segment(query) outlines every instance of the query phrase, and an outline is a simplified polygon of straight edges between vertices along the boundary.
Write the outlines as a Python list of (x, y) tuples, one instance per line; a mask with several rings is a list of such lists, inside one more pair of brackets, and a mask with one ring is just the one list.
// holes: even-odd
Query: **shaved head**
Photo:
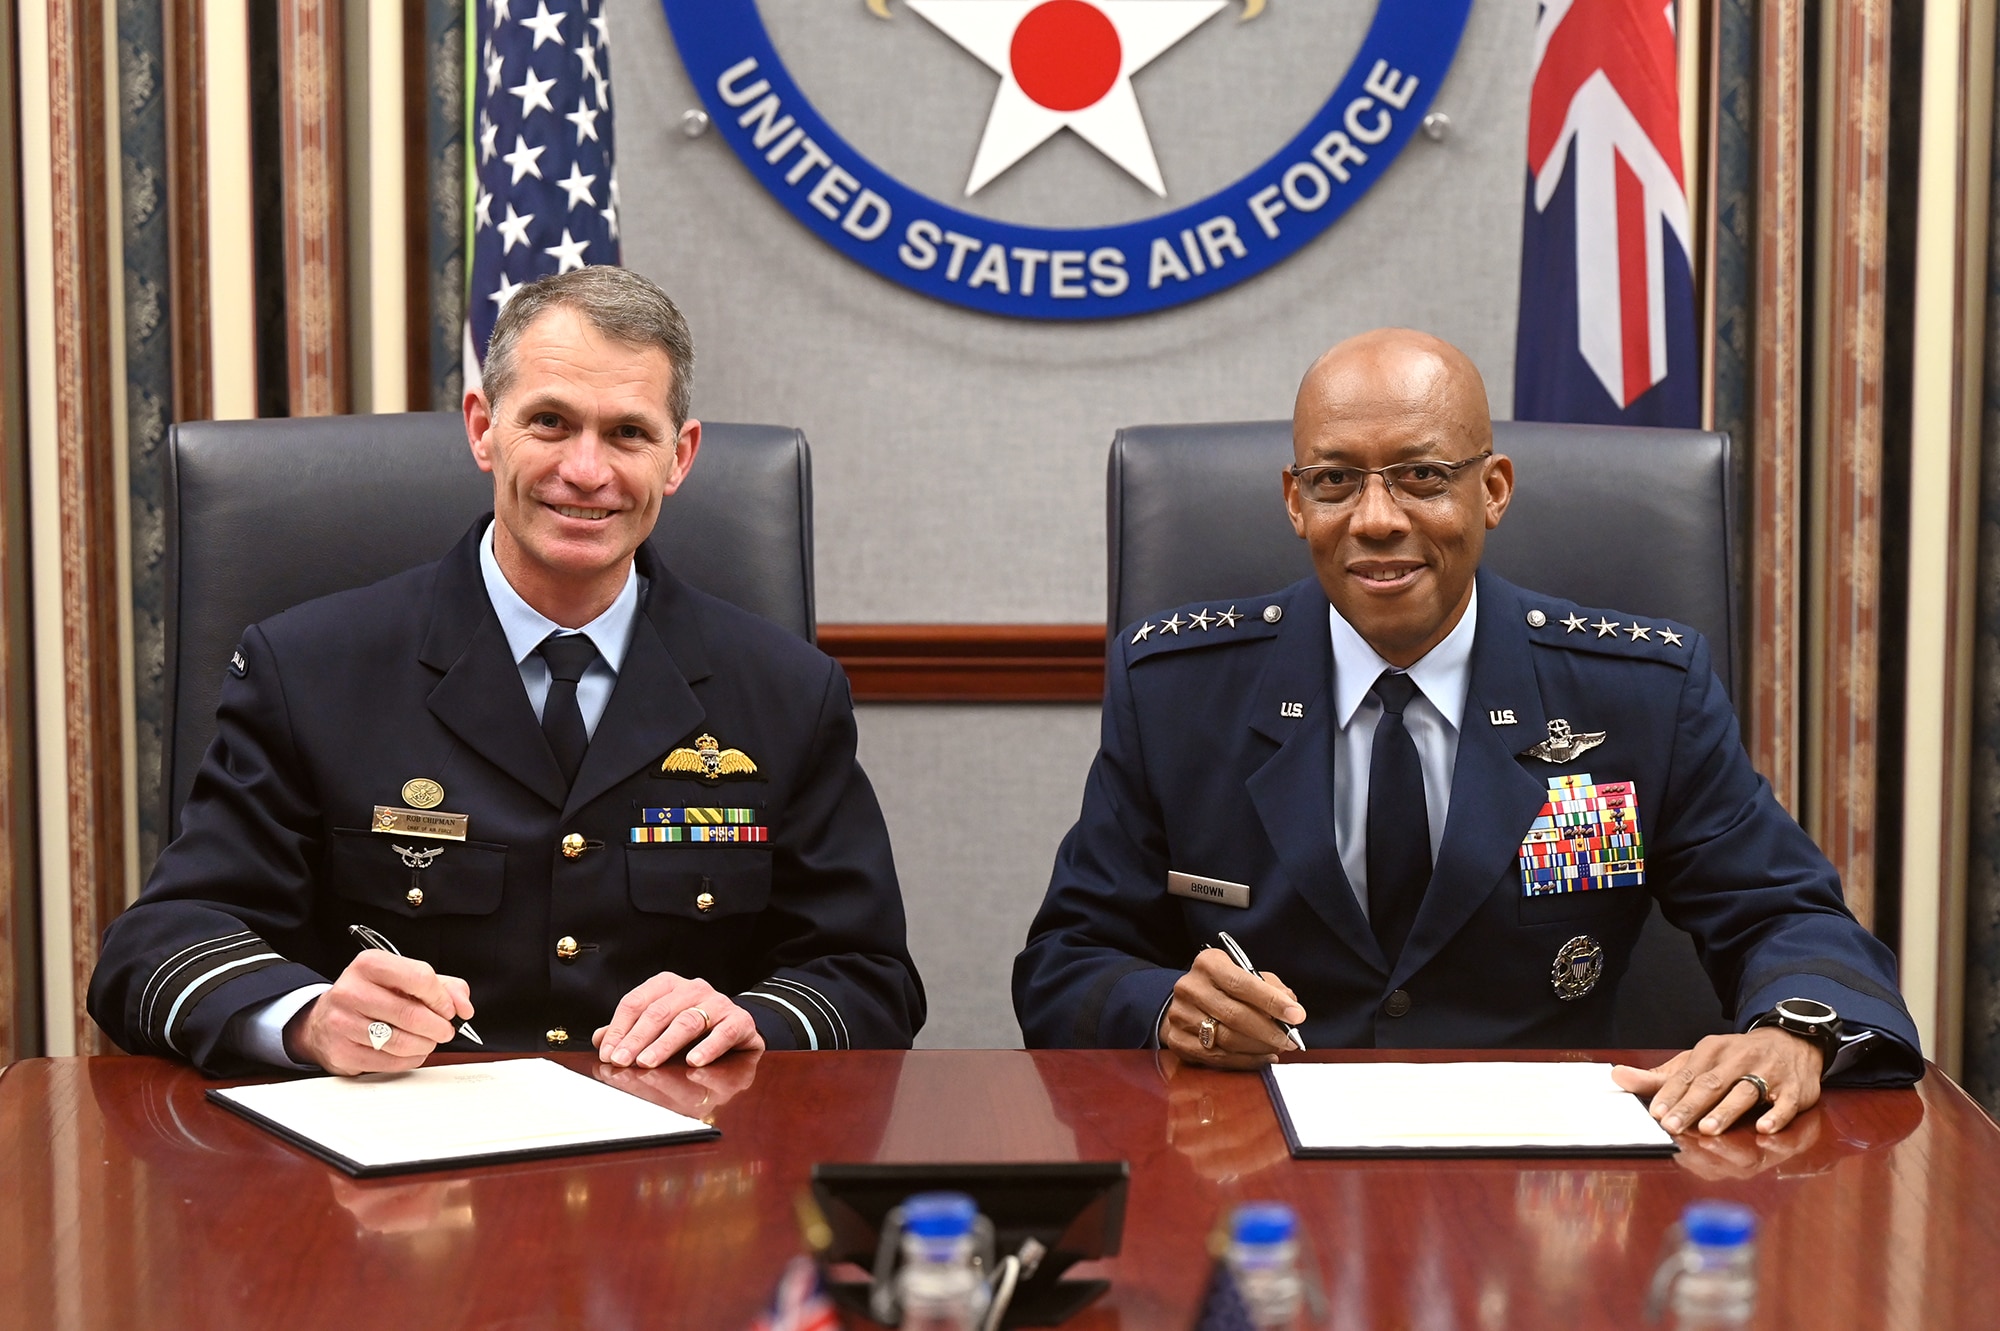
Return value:
[[(1491, 455), (1492, 427), (1483, 378), (1464, 352), (1430, 333), (1388, 327), (1348, 338), (1315, 360), (1298, 389), (1293, 418), (1295, 467), (1284, 474), (1285, 499), (1296, 533), (1308, 542), (1320, 582), (1334, 608), (1391, 666), (1410, 666), (1452, 631), (1470, 602), (1486, 531), (1497, 525), (1510, 502), (1514, 476), (1509, 458)], [(1391, 476), (1404, 476), (1408, 489), (1391, 489)]]

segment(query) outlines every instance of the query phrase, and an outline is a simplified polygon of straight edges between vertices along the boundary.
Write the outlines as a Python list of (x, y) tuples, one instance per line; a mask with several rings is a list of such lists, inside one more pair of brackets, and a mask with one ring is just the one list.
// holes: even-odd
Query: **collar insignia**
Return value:
[(702, 734), (696, 738), (692, 747), (676, 747), (661, 762), (658, 774), (662, 776), (688, 775), (712, 784), (731, 777), (752, 777), (758, 774), (757, 764), (740, 749), (732, 748), (723, 749), (712, 735)]
[(1575, 733), (1566, 720), (1558, 718), (1548, 722), (1548, 738), (1526, 749), (1522, 752), (1555, 764), (1567, 763), (1575, 760), (1604, 742), (1607, 737), (1606, 732)]

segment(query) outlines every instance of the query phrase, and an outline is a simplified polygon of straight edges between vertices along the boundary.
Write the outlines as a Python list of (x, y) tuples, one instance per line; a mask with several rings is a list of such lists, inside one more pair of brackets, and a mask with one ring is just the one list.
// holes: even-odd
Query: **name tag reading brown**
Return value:
[(1167, 880), (1167, 890), (1171, 894), (1197, 900), (1239, 908), (1247, 908), (1250, 904), (1250, 889), (1248, 885), (1170, 871)]
[(463, 842), (468, 837), (469, 815), (377, 805), (374, 809), (372, 832)]

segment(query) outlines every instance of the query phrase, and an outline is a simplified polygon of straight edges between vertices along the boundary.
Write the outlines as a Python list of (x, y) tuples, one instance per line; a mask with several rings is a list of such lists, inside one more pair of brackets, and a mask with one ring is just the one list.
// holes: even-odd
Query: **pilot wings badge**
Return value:
[(739, 748), (723, 749), (712, 735), (702, 734), (696, 738), (692, 747), (676, 747), (661, 762), (658, 774), (662, 776), (688, 775), (712, 784), (730, 777), (751, 777), (759, 774), (757, 764)]
[(1607, 737), (1606, 732), (1575, 733), (1566, 720), (1558, 718), (1547, 722), (1548, 738), (1528, 748), (1522, 752), (1554, 764), (1561, 764), (1573, 761), (1604, 742)]

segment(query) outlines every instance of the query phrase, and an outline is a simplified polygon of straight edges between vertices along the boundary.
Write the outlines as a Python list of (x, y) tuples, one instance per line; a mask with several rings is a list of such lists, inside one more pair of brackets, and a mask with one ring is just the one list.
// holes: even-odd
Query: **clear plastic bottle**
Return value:
[(1757, 1288), (1755, 1261), (1755, 1215), (1748, 1207), (1730, 1202), (1706, 1201), (1689, 1204), (1682, 1215), (1679, 1250), (1669, 1255), (1655, 1279), (1654, 1305), (1666, 1302), (1674, 1313), (1674, 1324), (1683, 1331), (1741, 1326), (1749, 1322), (1754, 1310)]
[(1226, 1262), (1252, 1326), (1262, 1331), (1300, 1327), (1304, 1293), (1297, 1262), (1297, 1218), (1290, 1207), (1279, 1203), (1253, 1203), (1239, 1206), (1232, 1215)]
[(904, 1331), (977, 1331), (986, 1311), (988, 1291), (974, 1265), (974, 1231), (978, 1213), (974, 1199), (962, 1193), (940, 1192), (914, 1195), (903, 1203), (903, 1263), (895, 1278)]

